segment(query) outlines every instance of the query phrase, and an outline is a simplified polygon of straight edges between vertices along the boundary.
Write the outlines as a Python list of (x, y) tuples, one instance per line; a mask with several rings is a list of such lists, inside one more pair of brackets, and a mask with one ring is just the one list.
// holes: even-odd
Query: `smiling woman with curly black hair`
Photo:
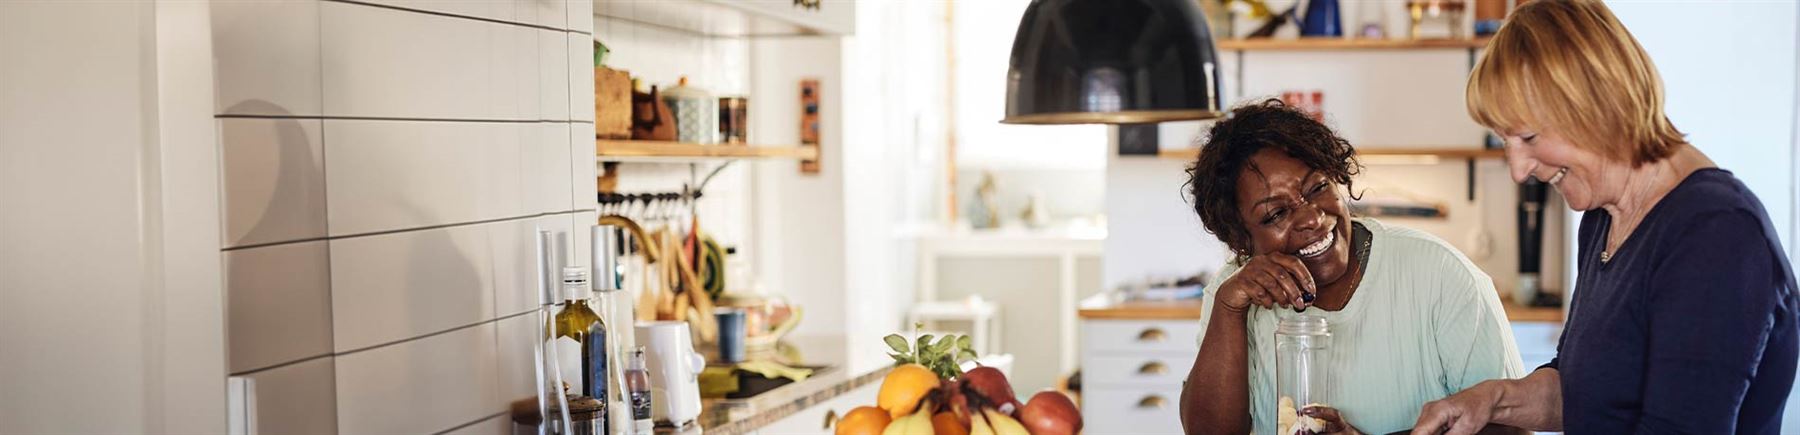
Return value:
[(1386, 433), (1411, 428), (1422, 405), (1488, 379), (1521, 377), (1524, 370), (1492, 280), (1450, 245), (1427, 233), (1351, 216), (1345, 199), (1360, 168), (1354, 147), (1323, 124), (1275, 99), (1239, 107), (1213, 126), (1199, 156), (1189, 170), (1188, 191), (1204, 227), (1225, 243), (1235, 256), (1207, 288), (1199, 349), (1182, 394), (1182, 421), (1189, 433), (1255, 433), (1289, 435), (1293, 428), (1280, 428), (1275, 383), (1275, 329), (1279, 320), (1300, 312), (1325, 319), (1334, 339), (1327, 356), (1327, 402), (1298, 409), (1298, 415), (1315, 418), (1321, 433)]

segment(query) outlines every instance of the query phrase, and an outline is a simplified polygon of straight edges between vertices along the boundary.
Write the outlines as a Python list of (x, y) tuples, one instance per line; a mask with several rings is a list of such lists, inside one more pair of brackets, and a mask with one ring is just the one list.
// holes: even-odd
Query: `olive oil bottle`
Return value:
[(550, 342), (556, 349), (565, 382), (570, 382), (570, 394), (598, 398), (604, 404), (608, 389), (606, 330), (604, 320), (588, 305), (591, 292), (588, 279), (588, 270), (583, 267), (564, 267), (562, 277), (562, 285), (565, 301), (563, 308), (552, 320)]

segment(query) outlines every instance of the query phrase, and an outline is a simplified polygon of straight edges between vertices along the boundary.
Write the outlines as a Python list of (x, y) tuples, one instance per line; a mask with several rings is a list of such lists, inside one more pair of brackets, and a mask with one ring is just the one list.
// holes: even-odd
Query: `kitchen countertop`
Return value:
[(798, 353), (800, 365), (829, 367), (816, 371), (804, 380), (788, 384), (747, 399), (704, 399), (701, 414), (697, 420), (707, 435), (724, 435), (749, 433), (759, 428), (863, 386), (880, 382), (892, 367), (884, 366), (858, 373), (848, 370), (846, 349), (847, 341), (842, 337), (801, 337), (783, 341)]
[[(1103, 293), (1082, 300), (1079, 304), (1079, 317), (1083, 319), (1169, 320), (1197, 320), (1202, 318), (1202, 299), (1124, 301), (1119, 297), (1111, 294)], [(1531, 323), (1561, 323), (1563, 319), (1562, 309), (1557, 307), (1525, 307), (1503, 299), (1503, 304), (1508, 320), (1514, 323), (1526, 322)]]
[(1202, 316), (1202, 299), (1124, 301), (1111, 294), (1103, 293), (1082, 300), (1079, 304), (1079, 317), (1086, 319), (1170, 320), (1199, 320)]

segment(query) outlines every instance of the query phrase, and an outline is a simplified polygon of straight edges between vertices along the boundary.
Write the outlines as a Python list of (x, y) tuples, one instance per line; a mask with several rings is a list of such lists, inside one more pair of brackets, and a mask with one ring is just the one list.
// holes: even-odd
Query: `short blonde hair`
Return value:
[(1665, 159), (1687, 140), (1664, 115), (1664, 91), (1658, 72), (1646, 52), (1600, 0), (1535, 0), (1518, 8), (1489, 43), (1485, 54), (1473, 69), (1466, 90), (1467, 109), (1476, 122), (1501, 132), (1530, 126), (1553, 130), (1572, 141), (1573, 145), (1636, 166)]

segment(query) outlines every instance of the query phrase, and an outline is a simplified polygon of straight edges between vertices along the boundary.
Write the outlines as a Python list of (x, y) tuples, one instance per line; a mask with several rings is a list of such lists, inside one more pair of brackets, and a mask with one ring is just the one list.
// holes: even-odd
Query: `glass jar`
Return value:
[(1276, 389), (1278, 397), (1277, 410), (1278, 433), (1283, 435), (1296, 433), (1295, 423), (1310, 420), (1297, 417), (1297, 411), (1309, 405), (1330, 405), (1330, 376), (1327, 371), (1331, 338), (1327, 322), (1324, 318), (1312, 315), (1299, 314), (1280, 319), (1276, 333), (1276, 356), (1277, 372)]

